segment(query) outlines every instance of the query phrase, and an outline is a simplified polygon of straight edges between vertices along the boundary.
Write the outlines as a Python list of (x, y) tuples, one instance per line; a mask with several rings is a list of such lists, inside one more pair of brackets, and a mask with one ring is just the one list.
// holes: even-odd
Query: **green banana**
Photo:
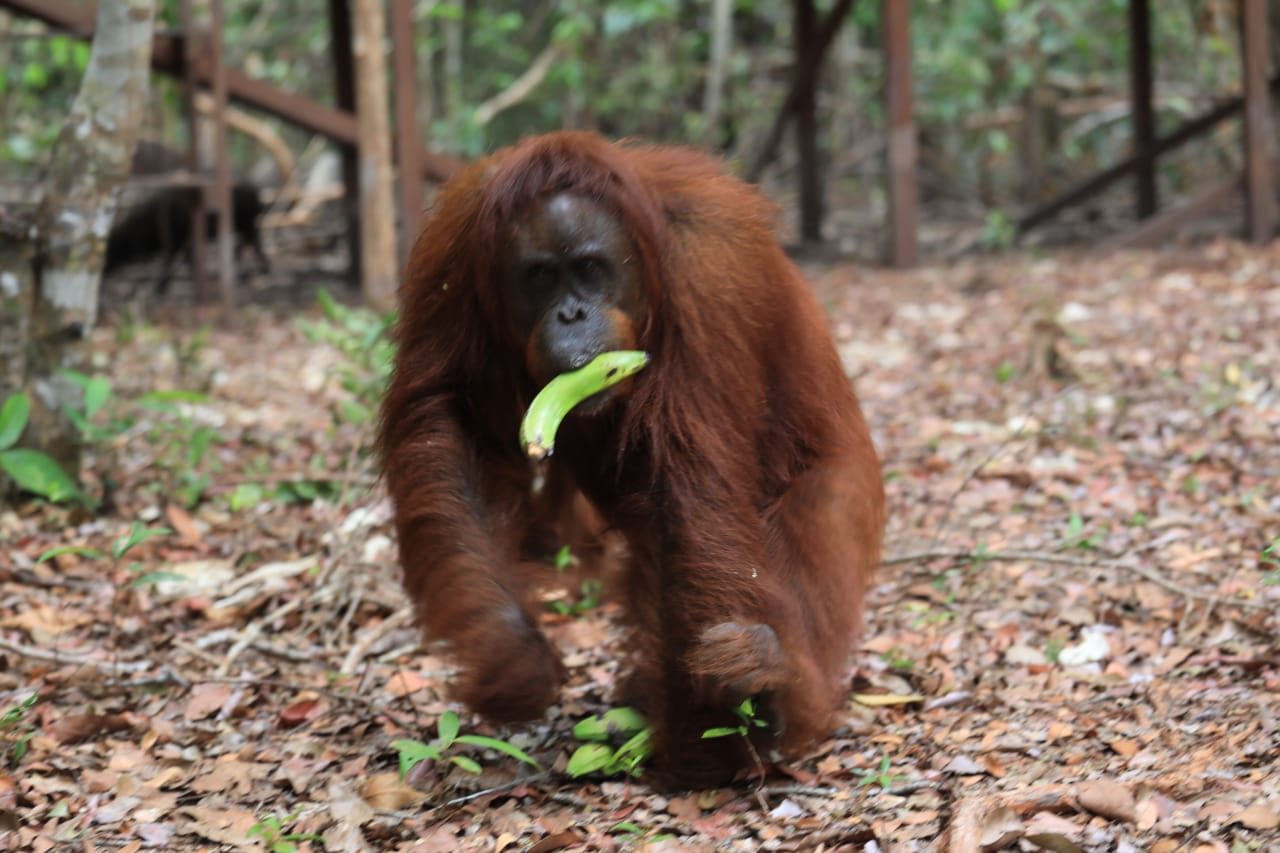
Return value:
[(520, 427), (520, 441), (527, 455), (534, 460), (542, 460), (553, 453), (556, 433), (561, 423), (573, 408), (586, 399), (614, 385), (644, 368), (650, 360), (646, 352), (634, 350), (621, 350), (602, 353), (579, 369), (556, 376), (537, 394), (527, 410)]

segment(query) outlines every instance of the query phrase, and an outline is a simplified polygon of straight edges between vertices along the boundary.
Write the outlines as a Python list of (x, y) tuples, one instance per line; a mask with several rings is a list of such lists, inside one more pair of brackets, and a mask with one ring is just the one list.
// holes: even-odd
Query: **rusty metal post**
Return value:
[(1241, 43), (1244, 85), (1244, 127), (1245, 181), (1248, 217), (1248, 237), (1253, 243), (1268, 242), (1275, 233), (1277, 216), (1275, 173), (1272, 151), (1272, 128), (1267, 70), (1269, 51), (1267, 0), (1240, 0)]
[(1152, 63), (1150, 5), (1149, 0), (1129, 0), (1128, 9), (1130, 44), (1129, 66), (1131, 111), (1133, 132), (1133, 150), (1136, 160), (1135, 204), (1137, 219), (1145, 219), (1156, 212), (1158, 204), (1156, 173), (1156, 136)]
[(341, 168), (344, 187), (344, 211), (346, 220), (349, 250), (348, 284), (354, 290), (359, 290), (362, 265), (362, 247), (359, 214), (359, 159), (355, 128), (356, 96), (354, 64), (352, 22), (349, 0), (329, 0), (328, 5), (331, 55), (335, 77), (335, 103), (340, 111), (351, 118), (352, 142), (340, 144)]
[(223, 34), (224, 20), (222, 0), (210, 0), (210, 18), (208, 47), (213, 103), (212, 115), (213, 125), (214, 169), (213, 206), (217, 213), (217, 239), (219, 258), (219, 286), (225, 322), (235, 313), (235, 283), (236, 279), (232, 189), (227, 135), (226, 112), (228, 96), (227, 78), (223, 50)]
[(389, 21), (392, 42), (396, 153), (398, 168), (400, 215), (399, 263), (402, 269), (418, 234), (423, 209), (422, 146), (418, 138), (416, 68), (411, 0), (391, 0)]
[(887, 148), (889, 213), (889, 261), (892, 266), (901, 268), (915, 265), (917, 261), (918, 194), (917, 175), (918, 145), (914, 120), (910, 33), (910, 0), (883, 0), (882, 10), (884, 25), (886, 90), (889, 133)]
[[(195, 101), (200, 91), (196, 58), (203, 44), (192, 5), (192, 0), (181, 0), (179, 7), (179, 24), (181, 31), (181, 46), (182, 96), (188, 136), (187, 167), (192, 176), (201, 174), (202, 158), (200, 149), (199, 116)], [(206, 187), (202, 183), (191, 189), (192, 196), (190, 234), (190, 254), (194, 301), (198, 305), (206, 295), (206, 283), (204, 273), (204, 262), (206, 246), (206, 219), (208, 211), (206, 200)]]

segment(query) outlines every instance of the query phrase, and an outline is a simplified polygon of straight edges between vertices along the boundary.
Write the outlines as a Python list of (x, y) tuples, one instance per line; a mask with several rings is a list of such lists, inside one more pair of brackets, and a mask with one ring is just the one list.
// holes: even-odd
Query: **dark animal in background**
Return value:
[[(179, 252), (183, 252), (191, 263), (191, 219), (196, 190), (188, 188), (167, 188), (154, 193), (123, 212), (114, 225), (108, 237), (104, 274), (112, 273), (123, 265), (162, 257), (161, 271), (156, 284), (157, 293), (167, 292), (174, 259)], [(233, 220), (237, 257), (245, 246), (252, 248), (262, 272), (269, 272), (269, 263), (262, 247), (259, 217), (267, 210), (258, 187), (247, 183), (239, 183), (233, 186), (232, 198)], [(211, 238), (216, 235), (217, 217), (213, 212), (206, 212), (206, 234)]]
[[(403, 285), (394, 372), (383, 407), (378, 445), (395, 512), (404, 582), (430, 639), (445, 641), (459, 667), (454, 696), (491, 721), (536, 719), (556, 698), (565, 673), (555, 649), (538, 628), (538, 605), (523, 586), (518, 565), (544, 555), (526, 551), (585, 500), (627, 544), (620, 594), (629, 624), (629, 672), (615, 701), (639, 706), (655, 728), (653, 770), (661, 780), (684, 785), (717, 785), (754, 766), (752, 749), (739, 737), (701, 738), (707, 728), (737, 724), (731, 708), (750, 696), (769, 726), (751, 730), (754, 750), (798, 751), (826, 732), (848, 693), (847, 658), (861, 628), (864, 595), (879, 560), (885, 509), (880, 465), (853, 389), (841, 365), (822, 308), (773, 235), (773, 208), (746, 184), (724, 174), (719, 163), (690, 149), (614, 145), (593, 134), (566, 132), (528, 139), (470, 167), (446, 186), (411, 255)], [(523, 412), (541, 385), (602, 351), (641, 348), (652, 356), (648, 368), (576, 409), (562, 425), (540, 498), (531, 497), (531, 468), (516, 439)]]

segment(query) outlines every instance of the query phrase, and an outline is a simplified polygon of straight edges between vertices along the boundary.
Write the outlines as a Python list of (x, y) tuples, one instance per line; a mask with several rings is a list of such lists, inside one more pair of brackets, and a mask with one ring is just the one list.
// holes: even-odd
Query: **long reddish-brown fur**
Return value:
[[(454, 695), (492, 720), (534, 719), (555, 699), (563, 674), (555, 651), (539, 631), (514, 566), (537, 513), (529, 500), (531, 473), (516, 439), (522, 414), (537, 390), (526, 368), (523, 342), (511, 340), (502, 319), (495, 263), (512, 220), (549, 194), (572, 191), (612, 209), (631, 237), (649, 305), (635, 332), (652, 361), (615, 405), (596, 417), (570, 418), (562, 428), (552, 466), (575, 483), (630, 547), (623, 593), (632, 630), (628, 655), (632, 669), (622, 701), (638, 702), (656, 726), (656, 769), (689, 784), (719, 782), (752, 763), (741, 738), (701, 739), (703, 729), (733, 721), (724, 708), (744, 690), (768, 696), (766, 709), (784, 728), (780, 740), (760, 739), (758, 745), (797, 749), (822, 734), (845, 697), (847, 656), (860, 629), (864, 594), (879, 558), (884, 515), (881, 471), (854, 392), (842, 368), (820, 306), (772, 233), (773, 209), (757, 192), (723, 172), (716, 161), (692, 150), (610, 143), (593, 134), (566, 132), (531, 138), (471, 166), (445, 187), (408, 263), (397, 332), (398, 356), (382, 414), (379, 444), (395, 513), (405, 583), (430, 638), (447, 641), (460, 668)], [(780, 645), (749, 626), (771, 625)]]

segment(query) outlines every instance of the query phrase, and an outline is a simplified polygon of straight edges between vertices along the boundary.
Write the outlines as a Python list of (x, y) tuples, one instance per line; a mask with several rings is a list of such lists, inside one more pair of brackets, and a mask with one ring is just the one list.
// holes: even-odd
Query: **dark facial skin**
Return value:
[(639, 272), (630, 239), (612, 212), (587, 198), (561, 193), (534, 207), (513, 226), (502, 270), (501, 288), (511, 331), (525, 346), (526, 363), (530, 375), (540, 386), (561, 373), (576, 369), (604, 351), (634, 348), (644, 304)]

